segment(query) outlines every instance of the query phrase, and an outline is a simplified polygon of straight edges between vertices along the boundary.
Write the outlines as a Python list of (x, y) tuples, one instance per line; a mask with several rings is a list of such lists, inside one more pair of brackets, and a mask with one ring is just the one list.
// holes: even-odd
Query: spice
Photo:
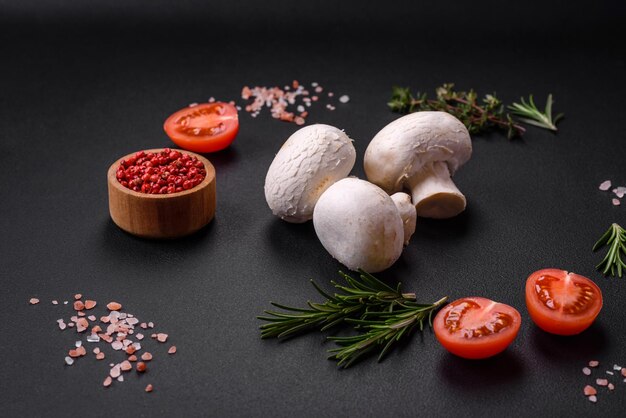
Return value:
[[(81, 358), (86, 356), (88, 351), (92, 352), (95, 361), (100, 361), (106, 358), (105, 354), (97, 344), (105, 344), (118, 353), (113, 353), (111, 357), (122, 356), (127, 357), (120, 361), (110, 363), (107, 375), (103, 382), (103, 387), (110, 387), (115, 381), (123, 383), (125, 379), (124, 374), (134, 369), (132, 363), (137, 361), (136, 353), (142, 350), (141, 343), (132, 340), (133, 336), (137, 339), (144, 339), (143, 334), (134, 334), (135, 326), (139, 326), (140, 322), (133, 314), (121, 311), (122, 304), (114, 302), (107, 303), (108, 315), (100, 316), (92, 315), (86, 316), (81, 309), (93, 309), (98, 303), (94, 300), (87, 300), (83, 302), (68, 305), (74, 309), (68, 323), (62, 318), (56, 321), (60, 330), (75, 328), (78, 336), (86, 330), (91, 328), (91, 333), (85, 333), (86, 337), (75, 341), (71, 349), (65, 352), (64, 359), (66, 365), (71, 366)], [(136, 364), (137, 371), (141, 373), (146, 371), (146, 362), (152, 360), (154, 356), (149, 352), (144, 352), (141, 356), (142, 361)], [(166, 342), (168, 334), (158, 333), (154, 336), (161, 342)], [(106, 328), (104, 331), (100, 325), (89, 324), (98, 321)], [(152, 328), (156, 325), (152, 322), (147, 323), (141, 323)], [(75, 298), (76, 302), (80, 301), (83, 295), (77, 294)], [(167, 352), (172, 355), (171, 348)]]
[(191, 189), (201, 183), (206, 176), (206, 170), (203, 163), (196, 157), (167, 148), (157, 153), (140, 151), (133, 156), (122, 161), (116, 172), (116, 178), (121, 185), (134, 191), (147, 194), (171, 194)]
[(602, 271), (603, 275), (608, 275), (621, 277), (623, 272), (626, 268), (626, 230), (616, 223), (613, 223), (600, 239), (595, 244), (592, 249), (594, 252), (605, 246), (609, 246), (609, 250), (604, 258), (596, 267), (596, 269)]
[[(252, 87), (244, 86), (241, 93), (241, 98), (245, 100), (254, 100), (245, 106), (245, 110), (250, 113), (252, 117), (256, 117), (264, 107), (269, 107), (272, 117), (281, 121), (290, 122), (300, 125), (304, 124), (309, 112), (304, 109), (312, 106), (312, 102), (317, 102), (321, 98), (317, 95), (311, 95), (311, 92), (302, 84), (294, 79), (290, 86), (287, 85), (282, 88), (278, 87), (266, 87), (258, 86)], [(319, 94), (325, 89), (316, 82), (312, 82), (311, 85), (313, 92)], [(346, 95), (340, 97), (340, 103), (347, 103), (350, 98)], [(326, 108), (329, 110), (335, 110), (335, 106), (327, 103)], [(329, 92), (326, 97), (332, 98), (335, 93)], [(291, 109), (295, 106), (295, 111)]]

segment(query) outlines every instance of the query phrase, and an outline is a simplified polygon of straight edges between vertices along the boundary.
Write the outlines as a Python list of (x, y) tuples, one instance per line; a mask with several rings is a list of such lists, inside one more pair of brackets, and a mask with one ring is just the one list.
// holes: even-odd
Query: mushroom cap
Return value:
[(314, 227), (317, 235), (324, 248), (337, 260), (352, 270), (361, 269), (374, 273), (384, 270), (392, 265), (400, 256), (403, 248), (404, 236), (403, 223), (397, 208), (390, 196), (377, 186), (366, 181), (355, 178), (345, 178), (335, 183), (324, 192), (317, 203), (313, 216)]
[(463, 123), (449, 113), (436, 111), (421, 111), (404, 116), (392, 122), (383, 128), (371, 141), (365, 153), (364, 166), (368, 180), (378, 185), (390, 194), (402, 190), (406, 180), (421, 170), (423, 166), (433, 162), (446, 161), (451, 176), (471, 157), (472, 145), (469, 133)]
[(321, 124), (315, 124), (300, 129), (290, 136), (278, 152), (269, 168), (265, 181), (265, 195), (267, 203), (274, 214), (289, 222), (302, 223), (312, 219), (314, 208), (319, 198), (325, 190), (337, 181), (347, 176), (353, 168), (356, 158), (356, 152), (351, 139), (341, 130), (332, 126)]

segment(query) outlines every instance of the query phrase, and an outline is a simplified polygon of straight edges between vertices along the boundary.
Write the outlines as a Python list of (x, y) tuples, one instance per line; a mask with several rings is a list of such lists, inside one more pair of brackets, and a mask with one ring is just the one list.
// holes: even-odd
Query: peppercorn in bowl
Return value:
[(216, 203), (215, 170), (212, 164), (205, 158), (197, 154), (181, 150), (164, 148), (137, 152), (124, 156), (113, 163), (109, 169), (107, 177), (108, 181), (109, 209), (112, 220), (122, 229), (131, 234), (147, 238), (176, 238), (191, 234), (208, 224), (214, 218)]

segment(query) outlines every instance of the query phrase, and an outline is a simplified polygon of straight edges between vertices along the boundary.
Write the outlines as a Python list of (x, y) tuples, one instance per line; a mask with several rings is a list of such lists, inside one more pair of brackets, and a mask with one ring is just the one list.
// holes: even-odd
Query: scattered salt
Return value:
[(52, 300), (52, 304), (54, 305), (58, 305), (58, 301), (56, 300)]
[(582, 370), (584, 375), (589, 375), (591, 374), (591, 370), (587, 367), (584, 367)]
[(612, 199), (612, 204), (615, 206), (619, 206), (621, 203), (619, 199), (615, 198)]
[(613, 387), (615, 386), (611, 383), (608, 384), (608, 389), (610, 390), (614, 390), (615, 387)]
[(82, 341), (78, 340), (80, 341), (76, 341), (75, 343), (75, 347), (77, 347), (77, 348), (82, 346)]
[(350, 99), (348, 95), (342, 95), (339, 99), (340, 102), (343, 103), (347, 103), (351, 100)]
[(95, 343), (100, 342), (100, 337), (96, 334), (91, 334), (91, 335), (87, 337), (87, 342), (91, 343)]
[(599, 366), (599, 361), (598, 361), (593, 360), (588, 363), (589, 367), (593, 367), (592, 368)]
[(597, 397), (594, 395), (592, 395), (588, 397), (588, 400), (593, 403), (596, 403), (597, 401)]
[(66, 356), (65, 359), (65, 363), (70, 366), (73, 365), (74, 361), (72, 357)]
[(38, 304), (40, 302), (39, 299), (35, 298), (31, 298), (29, 301), (30, 304), (33, 305)]
[(607, 386), (608, 384), (608, 380), (606, 379), (596, 379), (596, 384), (600, 386)]
[(606, 371), (606, 374), (610, 375), (614, 375), (615, 374), (611, 371)]

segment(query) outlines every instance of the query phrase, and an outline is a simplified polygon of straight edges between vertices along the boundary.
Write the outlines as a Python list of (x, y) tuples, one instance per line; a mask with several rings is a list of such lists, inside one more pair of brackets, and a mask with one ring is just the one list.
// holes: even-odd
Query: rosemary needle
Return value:
[(552, 108), (553, 102), (552, 94), (549, 94), (546, 103), (544, 112), (539, 111), (534, 102), (531, 94), (527, 102), (522, 96), (521, 103), (514, 103), (507, 108), (515, 115), (518, 116), (520, 121), (532, 125), (557, 132), (556, 123), (564, 116), (562, 113), (553, 118), (552, 115)]
[(622, 258), (623, 255), (626, 260), (626, 230), (616, 223), (613, 223), (598, 241), (597, 241), (592, 249), (594, 252), (607, 245), (609, 250), (602, 261), (595, 267), (605, 275), (616, 275), (621, 278), (624, 270), (626, 270), (626, 264)]

